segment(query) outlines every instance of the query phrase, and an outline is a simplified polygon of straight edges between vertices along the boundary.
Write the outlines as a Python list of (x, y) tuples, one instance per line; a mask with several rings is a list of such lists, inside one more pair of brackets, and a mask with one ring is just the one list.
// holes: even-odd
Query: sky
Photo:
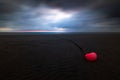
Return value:
[(0, 0), (0, 32), (8, 32), (31, 31), (35, 32), (33, 31), (65, 31), (92, 32), (120, 32), (120, 0)]

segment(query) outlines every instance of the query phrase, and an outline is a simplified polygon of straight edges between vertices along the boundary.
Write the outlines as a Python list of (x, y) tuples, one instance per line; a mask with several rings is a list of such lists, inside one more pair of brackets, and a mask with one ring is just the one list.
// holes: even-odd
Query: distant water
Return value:
[(0, 35), (49, 35), (62, 34), (120, 34), (120, 32), (0, 32)]
[(37, 35), (42, 34), (63, 34), (67, 32), (1, 32), (0, 35), (22, 35), (20, 34), (25, 35), (32, 35), (30, 34), (34, 35), (35, 33), (35, 35), (39, 34)]

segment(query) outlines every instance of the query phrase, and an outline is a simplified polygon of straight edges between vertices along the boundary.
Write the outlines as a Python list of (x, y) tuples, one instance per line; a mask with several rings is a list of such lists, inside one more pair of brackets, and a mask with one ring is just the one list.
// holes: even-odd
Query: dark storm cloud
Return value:
[(120, 8), (119, 10), (120, 1), (118, 0), (1, 0), (0, 3), (0, 14), (7, 14), (18, 11), (19, 9), (22, 5), (26, 5), (32, 7), (36, 7), (40, 5), (42, 4), (40, 3), (45, 3), (51, 6), (56, 7), (62, 7), (64, 10), (64, 8), (67, 9), (65, 8), (69, 9), (74, 8), (89, 7), (87, 8), (91, 7), (97, 9), (103, 10), (107, 12), (105, 13), (112, 15), (116, 15), (116, 13), (119, 17)]
[(62, 9), (66, 8), (64, 9), (68, 8), (66, 9), (77, 8), (81, 8), (83, 6), (87, 6), (95, 2), (97, 2), (97, 0), (2, 0), (0, 1), (0, 5), (1, 9), (0, 7), (0, 13), (7, 13), (11, 12), (9, 13), (14, 12), (18, 10), (20, 10), (18, 9), (22, 6), (37, 7), (40, 5), (42, 4), (40, 3), (44, 3), (50, 6), (64, 8)]
[(111, 15), (112, 15), (116, 14), (114, 13), (119, 14), (120, 8), (119, 10), (120, 5), (120, 1), (118, 0), (1, 0), (0, 3), (0, 14), (10, 13), (15, 12), (19, 10), (20, 10), (21, 6), (25, 6), (24, 5), (31, 7), (38, 7), (38, 6), (42, 4), (40, 3), (44, 3), (51, 6), (56, 7), (60, 7), (64, 9), (64, 8), (67, 9), (65, 8), (69, 9), (74, 8), (78, 8), (78, 9), (82, 7), (85, 7), (98, 9), (106, 11), (106, 13), (107, 13)]
[(120, 6), (120, 0), (104, 0), (106, 1), (101, 1), (101, 4), (99, 4), (93, 7), (93, 10), (98, 10), (104, 12), (104, 15), (105, 13), (107, 17), (108, 16), (110, 18), (114, 17), (112, 18), (116, 17), (117, 19), (119, 17), (120, 19), (120, 8), (119, 10)]
[[(36, 20), (38, 20), (37, 16), (38, 17), (42, 17), (40, 15), (38, 16), (38, 12), (35, 11), (42, 6), (47, 5), (48, 8), (49, 6), (53, 8), (59, 8), (66, 11), (69, 10), (73, 10), (71, 11), (77, 10), (79, 13), (75, 20), (68, 21), (69, 24), (63, 23), (56, 26), (60, 26), (64, 28), (79, 30), (97, 30), (101, 30), (103, 29), (103, 25), (105, 25), (104, 27), (105, 29), (103, 30), (113, 30), (113, 27), (105, 27), (108, 25), (119, 25), (120, 11), (119, 6), (120, 8), (120, 1), (118, 0), (0, 0), (0, 27), (7, 27), (19, 29), (23, 30), (26, 29), (37, 29), (38, 23)], [(42, 25), (40, 25), (44, 22), (39, 22), (39, 27), (40, 26), (44, 26)], [(114, 27), (115, 29), (119, 29), (119, 27)], [(97, 27), (100, 26), (101, 24), (101, 27)], [(47, 26), (49, 25), (44, 25), (46, 26)], [(80, 27), (83, 26), (85, 27)], [(50, 27), (46, 27), (48, 28)], [(41, 27), (40, 29), (42, 29)]]

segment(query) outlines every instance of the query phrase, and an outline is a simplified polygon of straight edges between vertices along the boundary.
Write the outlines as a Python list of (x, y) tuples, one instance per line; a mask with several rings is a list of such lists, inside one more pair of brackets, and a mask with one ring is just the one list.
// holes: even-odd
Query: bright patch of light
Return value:
[(56, 28), (56, 26), (54, 30), (17, 30), (13, 32), (65, 32), (65, 29), (63, 28)]
[(61, 10), (57, 9), (49, 9), (47, 15), (46, 14), (45, 19), (51, 21), (53, 23), (55, 23), (61, 21), (65, 19), (71, 18), (73, 15), (73, 14), (65, 12)]
[(0, 32), (9, 32), (14, 30), (11, 28), (0, 28)]
[(55, 27), (55, 31), (61, 32), (65, 32), (66, 29), (64, 28)]

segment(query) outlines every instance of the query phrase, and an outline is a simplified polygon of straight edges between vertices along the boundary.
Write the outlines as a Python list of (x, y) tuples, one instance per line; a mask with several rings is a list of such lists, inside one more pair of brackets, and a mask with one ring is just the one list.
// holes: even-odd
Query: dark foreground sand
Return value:
[[(0, 80), (120, 80), (120, 33), (84, 33), (64, 34), (21, 34), (11, 35), (7, 33), (6, 35), (0, 35)], [(98, 53), (98, 60), (95, 62), (89, 62), (84, 59), (84, 53), (75, 45), (71, 42), (68, 40), (72, 40), (78, 44), (86, 52), (94, 51)]]

